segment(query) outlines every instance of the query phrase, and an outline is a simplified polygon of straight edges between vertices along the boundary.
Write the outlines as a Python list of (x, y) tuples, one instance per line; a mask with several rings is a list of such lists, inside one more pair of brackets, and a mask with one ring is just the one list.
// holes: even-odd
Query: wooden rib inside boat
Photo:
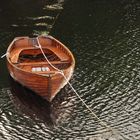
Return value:
[[(67, 80), (63, 77), (63, 75), (58, 72), (57, 69), (61, 70), (69, 81), (73, 73), (75, 65), (75, 61), (73, 56), (69, 49), (60, 42), (51, 36), (39, 36), (37, 41), (37, 38), (21, 37), (19, 37), (15, 38), (8, 48), (7, 51), (7, 64), (10, 75), (17, 81), (35, 92), (39, 95), (48, 100), (49, 101), (51, 101), (60, 90), (62, 88), (67, 84)], [(38, 46), (39, 46), (39, 42), (45, 55), (49, 61), (52, 65), (49, 64), (43, 54), (41, 50)], [(53, 65), (54, 67), (51, 66)]]

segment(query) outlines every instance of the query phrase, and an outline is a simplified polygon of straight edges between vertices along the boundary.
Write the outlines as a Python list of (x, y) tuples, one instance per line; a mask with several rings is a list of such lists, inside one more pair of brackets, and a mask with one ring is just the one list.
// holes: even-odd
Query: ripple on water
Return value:
[[(134, 0), (130, 1), (124, 0), (116, 4), (105, 1), (103, 5), (100, 1), (91, 1), (80, 3), (79, 9), (74, 7), (79, 5), (75, 2), (73, 6), (69, 5), (65, 15), (60, 18), (65, 22), (62, 22), (57, 31), (64, 39), (67, 38), (70, 43), (71, 49), (74, 53), (76, 58), (76, 69), (71, 83), (83, 99), (97, 115), (101, 119), (114, 129), (113, 133), (109, 132), (95, 117), (91, 117), (91, 115), (71, 89), (67, 86), (61, 91), (51, 104), (48, 103), (20, 85), (16, 83), (12, 82), (12, 88), (5, 88), (0, 91), (0, 139), (21, 139), (25, 140), (30, 138), (42, 140), (47, 139), (82, 139), (99, 140), (103, 139), (136, 140), (140, 140), (140, 130), (139, 123), (140, 109), (139, 105), (140, 101), (140, 87), (139, 83), (140, 79), (140, 61), (139, 57), (140, 51), (139, 47), (140, 39), (139, 40), (140, 32), (138, 16), (140, 8), (140, 4)], [(20, 34), (25, 33), (31, 35), (46, 34), (53, 27), (52, 25), (56, 16), (63, 8), (63, 0), (56, 3), (54, 1), (52, 5), (44, 5), (39, 14), (34, 11), (33, 14), (23, 17), (17, 17), (9, 22), (7, 22), (11, 29), (2, 30), (3, 34), (0, 34), (1, 38), (1, 46), (6, 49), (6, 47), (11, 38)], [(67, 21), (72, 28), (68, 28)], [(83, 29), (83, 21), (86, 25)], [(1, 68), (5, 71), (5, 66)], [(84, 9), (81, 8), (82, 4), (83, 4)], [(74, 33), (70, 31), (74, 29)], [(4, 50), (0, 53), (4, 54)], [(71, 30), (66, 30), (65, 27)], [(80, 8), (82, 13), (84, 11), (81, 15)], [(71, 33), (69, 37), (69, 32)]]

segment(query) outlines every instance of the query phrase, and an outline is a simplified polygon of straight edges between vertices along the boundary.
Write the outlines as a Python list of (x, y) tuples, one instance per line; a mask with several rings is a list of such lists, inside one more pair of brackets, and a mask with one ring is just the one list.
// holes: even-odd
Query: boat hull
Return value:
[[(37, 49), (32, 46), (34, 44), (33, 40), (31, 45), (30, 38), (26, 37), (19, 37), (15, 38), (9, 46), (7, 50), (7, 56), (6, 54), (7, 60), (7, 66), (10, 74), (13, 79), (18, 82), (22, 85), (28, 88), (33, 91), (37, 94), (51, 102), (58, 92), (67, 84), (71, 77), (73, 73), (75, 65), (75, 60), (73, 56), (66, 46), (65, 46), (60, 42), (54, 38), (48, 36), (47, 38), (40, 36), (39, 38), (43, 46), (51, 50), (48, 52), (55, 51), (56, 55), (63, 61), (58, 61), (63, 64), (66, 60), (69, 62), (70, 66), (61, 70), (64, 74), (60, 73), (59, 69), (57, 67), (56, 69), (49, 64), (46, 63), (48, 62), (43, 60), (43, 63), (38, 63), (37, 61), (35, 66), (34, 63), (30, 63), (18, 62), (18, 59), (22, 50), (26, 50), (24, 53), (29, 52), (33, 52), (30, 54), (38, 53)], [(32, 72), (32, 67), (34, 70), (34, 66), (37, 67), (42, 67), (42, 68), (46, 65), (50, 68), (50, 72), (40, 73), (42, 72)], [(33, 65), (29, 68), (28, 66), (29, 64)], [(29, 46), (28, 47), (28, 43), (30, 43)], [(54, 45), (55, 46), (50, 46), (50, 45)], [(34, 49), (35, 51), (31, 51)], [(55, 62), (57, 61), (52, 61)], [(26, 48), (27, 45), (27, 49)]]
[(8, 62), (7, 63), (8, 69), (11, 77), (22, 85), (28, 88), (33, 91), (37, 94), (44, 98), (50, 102), (52, 101), (52, 100), (56, 95), (67, 83), (67, 81), (69, 81), (73, 73), (73, 69), (71, 68), (64, 71), (64, 74), (67, 79), (67, 80), (64, 78), (62, 74), (58, 73), (55, 74), (50, 76), (47, 75), (45, 76), (35, 74), (26, 72), (16, 68)]

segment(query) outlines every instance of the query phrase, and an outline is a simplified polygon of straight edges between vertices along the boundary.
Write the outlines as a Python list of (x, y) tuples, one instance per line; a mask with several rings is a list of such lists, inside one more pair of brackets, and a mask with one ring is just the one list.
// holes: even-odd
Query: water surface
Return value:
[[(104, 139), (135, 140), (140, 140), (140, 109), (139, 105), (140, 101), (140, 72), (139, 74), (140, 67), (139, 63), (140, 49), (139, 47), (140, 43), (140, 2), (136, 0), (110, 1), (112, 0), (81, 0), (51, 1), (52, 2), (44, 1), (40, 2), (36, 0), (35, 2), (29, 1), (16, 2), (16, 0), (6, 4), (6, 1), (2, 3), (0, 10), (0, 16), (2, 20), (0, 22), (0, 54), (4, 54), (7, 48), (7, 46), (15, 36), (27, 35), (30, 36), (35, 36), (39, 34), (47, 34), (48, 32), (66, 44), (73, 53), (76, 59), (76, 68), (71, 83), (82, 98), (91, 108), (97, 116), (113, 129), (113, 132), (108, 131), (96, 118), (92, 118), (91, 115), (68, 85), (61, 91), (51, 104), (49, 104), (31, 92), (9, 78), (4, 59), (0, 61), (1, 71), (0, 90), (0, 114), (1, 112), (0, 120), (0, 139), (24, 139), (37, 139), (41, 140), (52, 139), (91, 139), (100, 138)], [(59, 15), (55, 23), (54, 22), (58, 14)]]

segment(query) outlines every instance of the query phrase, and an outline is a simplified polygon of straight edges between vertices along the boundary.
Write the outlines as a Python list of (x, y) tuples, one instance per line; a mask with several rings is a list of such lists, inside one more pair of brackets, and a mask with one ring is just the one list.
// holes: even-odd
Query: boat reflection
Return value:
[(64, 121), (61, 119), (64, 119), (70, 115), (73, 109), (74, 105), (74, 101), (72, 97), (72, 93), (70, 93), (66, 94), (66, 92), (67, 88), (65, 88), (61, 91), (60, 92), (51, 103), (37, 95), (32, 91), (23, 86), (17, 82), (11, 77), (9, 75), (9, 79), (11, 87), (10, 98), (18, 111), (22, 112), (23, 113), (33, 119), (38, 119), (44, 122), (46, 125), (53, 126), (59, 123)]

